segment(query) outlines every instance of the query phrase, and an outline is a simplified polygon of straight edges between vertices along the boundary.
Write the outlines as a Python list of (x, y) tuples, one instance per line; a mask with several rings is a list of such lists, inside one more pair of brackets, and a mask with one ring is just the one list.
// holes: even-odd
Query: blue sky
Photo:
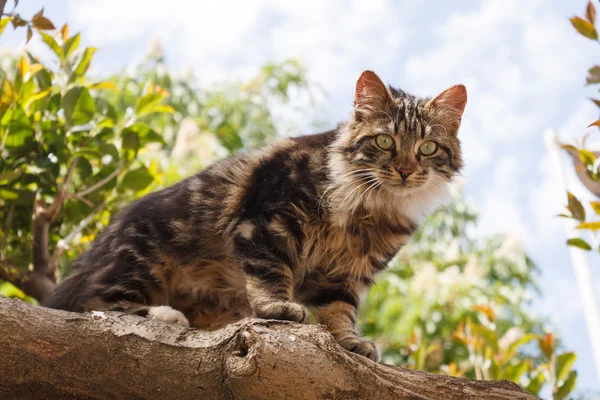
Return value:
[[(493, 0), (448, 2), (379, 0), (367, 1), (319, 1), (285, 2), (273, 0), (204, 2), (147, 0), (143, 2), (105, 0), (101, 2), (58, 0), (47, 1), (29, 0), (18, 7), (23, 16), (30, 16), (45, 4), (46, 14), (58, 25), (68, 20), (73, 30), (82, 31), (83, 42), (100, 48), (92, 68), (99, 74), (121, 69), (145, 54), (151, 37), (161, 39), (169, 64), (177, 71), (190, 67), (201, 83), (252, 76), (262, 64), (295, 56), (308, 67), (310, 80), (322, 86), (327, 94), (319, 99), (317, 117), (333, 124), (349, 115), (355, 82), (363, 69), (374, 69), (383, 80), (415, 94), (434, 95), (453, 84), (464, 83), (470, 95), (460, 134), (466, 159), (466, 192), (481, 212), (478, 234), (505, 232), (519, 237), (542, 271), (540, 283), (544, 296), (535, 303), (534, 311), (550, 316), (568, 348), (578, 352), (579, 389), (600, 389), (586, 332), (580, 301), (567, 250), (562, 222), (553, 216), (561, 211), (565, 199), (551, 173), (543, 139), (543, 131), (554, 127), (565, 142), (584, 135), (587, 125), (599, 115), (596, 107), (586, 99), (595, 93), (583, 85), (587, 69), (598, 61), (598, 44), (576, 35), (567, 18), (584, 12), (585, 0)], [(596, 295), (600, 297), (600, 257), (591, 258)], [(2, 48), (20, 46), (25, 34), (3, 36)], [(308, 120), (307, 116), (288, 115), (281, 111), (286, 117)], [(579, 184), (572, 185), (573, 192), (584, 193)]]

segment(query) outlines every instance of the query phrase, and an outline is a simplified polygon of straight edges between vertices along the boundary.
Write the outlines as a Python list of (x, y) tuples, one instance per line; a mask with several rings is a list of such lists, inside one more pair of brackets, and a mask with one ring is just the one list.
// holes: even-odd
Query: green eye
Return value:
[(377, 146), (384, 150), (391, 150), (395, 145), (393, 138), (389, 135), (385, 134), (380, 134), (375, 137), (375, 141), (377, 145)]
[(438, 146), (436, 142), (430, 141), (425, 141), (420, 145), (419, 150), (422, 155), (428, 156), (434, 154), (437, 150)]

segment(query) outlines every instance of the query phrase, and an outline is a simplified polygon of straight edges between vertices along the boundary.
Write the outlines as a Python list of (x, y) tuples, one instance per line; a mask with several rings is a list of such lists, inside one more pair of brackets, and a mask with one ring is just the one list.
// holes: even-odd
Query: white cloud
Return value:
[(521, 205), (521, 193), (519, 181), (514, 178), (519, 170), (518, 160), (513, 156), (507, 156), (497, 159), (495, 168), (488, 184), (481, 194), (480, 209), (480, 219), (477, 231), (483, 235), (507, 232), (513, 232), (525, 238), (531, 237), (529, 229), (525, 224), (526, 220)]

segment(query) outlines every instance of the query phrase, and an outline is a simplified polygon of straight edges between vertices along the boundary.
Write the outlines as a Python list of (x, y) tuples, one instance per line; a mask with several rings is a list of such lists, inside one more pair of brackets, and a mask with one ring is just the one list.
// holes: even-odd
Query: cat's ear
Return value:
[(383, 82), (381, 80), (373, 71), (367, 70), (362, 73), (357, 82), (356, 87), (354, 106), (355, 114), (355, 118), (360, 121), (369, 115), (382, 109), (385, 103), (391, 99), (390, 93)]
[(434, 118), (450, 132), (455, 135), (458, 130), (465, 108), (467, 100), (467, 92), (464, 85), (455, 85), (445, 90), (427, 104), (427, 108), (430, 108), (433, 112)]

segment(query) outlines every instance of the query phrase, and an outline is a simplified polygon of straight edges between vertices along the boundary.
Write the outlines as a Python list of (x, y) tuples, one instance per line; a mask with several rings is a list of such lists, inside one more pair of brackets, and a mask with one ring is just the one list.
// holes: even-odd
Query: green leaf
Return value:
[(3, 173), (0, 173), (0, 185), (6, 185), (10, 183), (19, 178), (22, 174), (22, 170), (18, 169), (16, 169), (16, 170)]
[(562, 381), (566, 379), (570, 370), (577, 357), (575, 353), (571, 352), (567, 352), (557, 356), (555, 365), (556, 377), (558, 381)]
[(503, 379), (507, 379), (514, 382), (518, 382), (523, 374), (527, 373), (528, 365), (528, 360), (524, 360), (519, 363), (513, 366), (507, 366), (504, 374)]
[(63, 99), (63, 106), (66, 120), (69, 125), (79, 125), (87, 123), (92, 119), (95, 112), (95, 103), (87, 88), (81, 86), (77, 86), (68, 90)]
[(584, 36), (590, 39), (594, 40), (598, 40), (598, 34), (593, 24), (579, 17), (574, 17), (570, 19), (572, 24), (579, 33)]
[(96, 109), (98, 113), (105, 116), (111, 120), (116, 123), (118, 118), (117, 113), (113, 105), (103, 98), (97, 97), (95, 100), (96, 105)]
[(580, 238), (572, 238), (567, 240), (567, 245), (570, 246), (579, 248), (588, 251), (592, 249), (590, 245), (587, 242)]
[(127, 188), (136, 191), (140, 191), (144, 189), (153, 182), (154, 178), (145, 166), (143, 166), (136, 169), (127, 172), (122, 181), (122, 185)]
[(125, 130), (121, 133), (122, 139), (122, 147), (121, 145), (122, 153), (124, 158), (130, 160), (135, 158), (140, 147), (140, 141), (138, 135), (138, 133), (132, 130)]
[(596, 201), (598, 202), (591, 201), (590, 204), (592, 208), (596, 213), (598, 215), (600, 215), (600, 201)]
[(171, 114), (175, 112), (175, 110), (172, 106), (159, 104), (153, 108), (151, 112), (160, 113), (167, 113)]
[(595, 221), (593, 222), (583, 222), (576, 227), (576, 229), (585, 229), (595, 231), (593, 232), (600, 230), (600, 221)]
[(39, 32), (42, 37), (43, 42), (46, 43), (49, 48), (54, 52), (57, 57), (61, 60), (63, 59), (63, 53), (61, 48), (56, 41), (52, 36), (44, 32), (39, 31), (41, 32)]
[(568, 377), (563, 384), (556, 393), (553, 400), (561, 400), (566, 398), (574, 389), (576, 385), (577, 377), (577, 371), (572, 371), (570, 372)]
[(85, 49), (85, 50), (78, 64), (75, 68), (71, 77), (70, 76), (70, 81), (74, 81), (77, 78), (84, 76), (92, 60), (93, 56), (97, 49), (93, 47), (89, 47)]
[(149, 143), (156, 142), (166, 145), (166, 143), (162, 137), (162, 136), (153, 130), (147, 125), (142, 123), (137, 123), (128, 127), (123, 130), (124, 133), (131, 132), (135, 132), (139, 138), (140, 146), (144, 146)]
[(585, 210), (583, 206), (579, 200), (571, 193), (567, 191), (568, 197), (568, 209), (571, 213), (574, 218), (582, 222), (585, 221), (586, 213), (585, 215)]
[(0, 126), (5, 126), (7, 129), (6, 134), (8, 135), (5, 141), (5, 146), (14, 148), (21, 147), (29, 143), (29, 139), (34, 136), (34, 131), (32, 125), (20, 104), (15, 106), (15, 107), (8, 110), (6, 112), (0, 121)]
[(34, 73), (34, 78), (40, 90), (44, 90), (50, 88), (52, 85), (52, 77), (48, 71), (44, 68)]
[(538, 374), (534, 377), (530, 378), (530, 382), (526, 389), (528, 392), (534, 395), (538, 395), (544, 383), (544, 377), (542, 374)]
[(120, 160), (120, 156), (118, 151), (115, 145), (107, 143), (101, 143), (98, 147), (100, 151), (104, 154), (108, 154), (112, 157), (114, 161), (118, 161)]
[(4, 188), (0, 188), (0, 198), (2, 198), (8, 200), (13, 200), (18, 199), (19, 195), (18, 192)]
[(92, 84), (91, 83), (88, 87), (89, 89), (98, 90), (106, 89), (108, 90), (117, 91), (117, 87), (116, 86), (113, 82), (105, 81), (103, 82), (99, 82)]
[(11, 18), (9, 17), (0, 17), (0, 35), (1, 35), (7, 25), (11, 20)]
[(76, 170), (78, 171), (80, 178), (81, 181), (83, 181), (93, 174), (93, 170), (92, 166), (89, 161), (85, 158), (81, 157), (78, 162), (77, 165)]
[(65, 60), (69, 58), (71, 54), (79, 48), (80, 42), (80, 35), (78, 32), (76, 35), (72, 36), (64, 42), (62, 49), (62, 51)]
[(34, 94), (30, 96), (25, 99), (24, 104), (25, 108), (26, 108), (34, 102), (43, 98), (47, 96), (51, 93), (51, 89), (46, 89)]
[(591, 151), (584, 149), (580, 149), (579, 152), (580, 160), (586, 165), (593, 165), (595, 161), (595, 156)]
[(158, 94), (154, 94), (150, 93), (152, 94), (147, 94), (138, 99), (136, 103), (136, 115), (140, 116), (146, 114), (151, 113), (155, 107), (159, 105), (163, 98), (163, 96)]

